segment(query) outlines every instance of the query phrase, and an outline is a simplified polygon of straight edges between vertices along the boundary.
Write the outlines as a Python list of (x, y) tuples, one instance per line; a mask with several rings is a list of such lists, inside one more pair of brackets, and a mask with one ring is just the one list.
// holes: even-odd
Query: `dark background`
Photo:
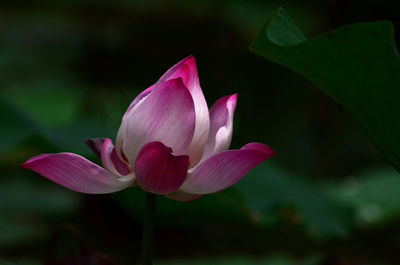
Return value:
[[(250, 52), (248, 47), (270, 14), (281, 5), (309, 38), (346, 24), (363, 21), (390, 20), (394, 23), (399, 41), (400, 9), (399, 1), (294, 1), (238, 1), (123, 1), (62, 0), (58, 1), (19, 1), (3, 0), (0, 4), (0, 170), (0, 263), (30, 265), (59, 261), (67, 264), (90, 257), (108, 256), (116, 264), (137, 264), (140, 257), (141, 222), (145, 195), (136, 187), (110, 195), (83, 195), (64, 189), (34, 173), (18, 168), (26, 159), (37, 154), (68, 151), (78, 153), (99, 163), (84, 144), (84, 139), (95, 137), (115, 137), (124, 111), (138, 93), (152, 84), (171, 66), (191, 53), (196, 57), (201, 85), (209, 106), (226, 94), (240, 93), (235, 117), (232, 149), (253, 141), (263, 142), (277, 151), (277, 156), (255, 169), (237, 185), (225, 191), (188, 203), (181, 203), (162, 198), (158, 200), (155, 243), (155, 264), (268, 264), (272, 265), (301, 264), (398, 264), (398, 249), (400, 245), (400, 177), (382, 157), (345, 111), (309, 82), (287, 69), (272, 63)], [(86, 244), (91, 250), (81, 253)]]

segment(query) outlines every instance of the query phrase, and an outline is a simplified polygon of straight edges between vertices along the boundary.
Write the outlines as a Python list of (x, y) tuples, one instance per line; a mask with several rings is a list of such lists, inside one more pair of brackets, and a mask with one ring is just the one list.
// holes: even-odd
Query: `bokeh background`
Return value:
[(386, 19), (394, 22), (399, 41), (400, 26), (399, 1), (333, 0), (320, 1), (272, 0), (193, 1), (123, 0), (109, 1), (73, 0), (45, 1), (19, 1), (3, 0), (0, 4), (0, 233), (0, 264), (89, 264), (88, 255), (94, 260), (92, 264), (138, 264), (140, 256), (141, 222), (144, 204), (144, 193), (134, 188), (110, 195), (83, 195), (64, 189), (34, 173), (18, 168), (21, 163), (35, 154), (67, 151), (81, 154), (95, 162), (100, 162), (83, 143), (86, 138), (107, 137), (115, 139), (122, 115), (133, 98), (142, 90), (154, 83), (169, 67), (190, 54), (196, 55), (202, 89), (210, 107), (220, 96), (239, 92), (239, 99), (234, 122), (233, 149), (252, 141), (265, 142), (277, 151), (277, 156), (255, 169), (237, 185), (224, 191), (187, 204), (159, 198), (157, 207), (155, 239), (155, 264), (163, 265), (226, 264), (307, 265), (398, 264), (398, 251), (400, 244), (400, 177), (382, 157), (346, 112), (312, 84), (293, 72), (251, 53), (248, 47), (270, 14), (282, 5), (307, 36), (311, 37), (349, 23)]

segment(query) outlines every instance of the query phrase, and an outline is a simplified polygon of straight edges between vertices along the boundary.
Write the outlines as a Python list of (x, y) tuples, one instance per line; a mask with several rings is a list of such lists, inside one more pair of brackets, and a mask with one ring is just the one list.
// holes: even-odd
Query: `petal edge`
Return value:
[(213, 155), (229, 149), (232, 137), (233, 127), (233, 122), (234, 114), (237, 102), (238, 94), (231, 95), (225, 96), (216, 101), (210, 110), (210, 120), (211, 118), (210, 130), (203, 157), (202, 156), (202, 161)]
[(129, 177), (119, 179), (101, 167), (95, 164), (83, 157), (72, 153), (59, 153), (57, 154), (42, 154), (34, 157), (26, 161), (21, 167), (27, 169), (31, 170), (56, 183), (67, 188), (81, 193), (100, 194), (115, 192), (129, 187), (132, 183), (133, 179)]
[(244, 146), (239, 150), (231, 150), (216, 154), (201, 162), (189, 176), (180, 189), (185, 192), (195, 194), (206, 194), (218, 192), (231, 186), (236, 183), (250, 171), (254, 167), (275, 155), (275, 152), (267, 146), (259, 143), (251, 143)]

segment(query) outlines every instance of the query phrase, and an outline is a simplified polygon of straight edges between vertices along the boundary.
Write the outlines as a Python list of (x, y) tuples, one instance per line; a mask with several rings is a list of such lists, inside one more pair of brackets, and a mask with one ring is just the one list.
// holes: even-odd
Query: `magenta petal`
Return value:
[(183, 82), (190, 92), (193, 99), (196, 116), (196, 125), (192, 141), (187, 152), (190, 157), (192, 166), (198, 163), (202, 156), (209, 132), (210, 121), (208, 107), (201, 88), (200, 86), (198, 74), (196, 61), (193, 56), (188, 56), (169, 70), (161, 79), (169, 80), (175, 78), (182, 78)]
[(146, 191), (158, 194), (166, 194), (174, 192), (182, 185), (186, 178), (189, 161), (189, 156), (175, 156), (171, 154), (172, 149), (159, 142), (150, 142), (141, 149), (136, 160), (134, 170), (137, 178), (137, 182), (140, 187)]
[(219, 153), (211, 157), (200, 163), (190, 175), (180, 189), (185, 192), (196, 194), (205, 194), (217, 192), (227, 188), (239, 181), (244, 176), (255, 166), (275, 155), (275, 152), (267, 146), (259, 143), (251, 143), (246, 145), (239, 150), (231, 150)]
[[(122, 149), (125, 144), (127, 128), (127, 118), (134, 109), (139, 107), (140, 104), (155, 91), (163, 88), (166, 81), (177, 79), (181, 79), (184, 85), (188, 89), (194, 105), (194, 123), (195, 123), (192, 136), (189, 145), (185, 147), (185, 153), (190, 156), (191, 164), (193, 166), (199, 162), (202, 156), (209, 132), (209, 113), (206, 101), (200, 86), (197, 70), (196, 61), (193, 56), (189, 56), (172, 67), (153, 85), (138, 95), (128, 108), (123, 118), (117, 137), (116, 144), (117, 152), (120, 158), (124, 160), (124, 155)], [(179, 148), (170, 143), (163, 141), (164, 143), (173, 148), (175, 153), (180, 153)], [(130, 153), (136, 155), (141, 146), (137, 146), (139, 147)], [(152, 139), (149, 141), (160, 141), (163, 139)], [(136, 157), (132, 157), (133, 161)]]
[(115, 168), (117, 171), (121, 176), (125, 176), (131, 173), (131, 171), (129, 167), (120, 159), (116, 151), (116, 147), (115, 149), (114, 147), (111, 153), (111, 159), (113, 163)]
[(204, 196), (203, 195), (193, 194), (183, 192), (179, 190), (178, 191), (168, 194), (165, 195), (167, 198), (183, 202), (189, 202), (200, 198)]
[(103, 166), (106, 169), (111, 173), (118, 176), (123, 176), (127, 175), (131, 173), (131, 171), (127, 165), (122, 161), (119, 158), (117, 154), (114, 146), (112, 143), (111, 139), (106, 139), (103, 144), (101, 154), (101, 158)]
[(229, 149), (232, 137), (234, 112), (236, 107), (237, 99), (238, 95), (234, 94), (220, 98), (213, 106), (210, 110), (210, 116), (211, 122), (210, 127), (210, 131), (202, 160), (204, 161), (207, 158), (215, 154)]
[[(153, 91), (152, 90), (163, 82), (169, 80), (177, 78), (182, 78), (185, 85), (187, 86), (188, 80), (189, 82), (190, 76), (187, 74), (182, 74), (182, 69), (186, 64), (189, 60), (194, 59), (192, 55), (182, 60), (169, 69), (157, 82), (146, 89), (139, 94), (131, 103), (127, 109), (123, 117), (124, 120), (126, 117), (136, 104), (139, 102), (149, 94)], [(196, 76), (197, 74), (197, 67), (196, 69)]]
[(101, 153), (102, 147), (107, 138), (90, 138), (85, 140), (85, 144), (92, 150), (94, 154), (101, 158)]
[(129, 178), (125, 178), (119, 179), (101, 167), (78, 155), (70, 153), (59, 153), (57, 154), (45, 154), (39, 155), (30, 159), (20, 166), (22, 167), (34, 171), (60, 185), (72, 190), (83, 193), (99, 194), (115, 192), (126, 188), (131, 185), (133, 180)]
[(139, 103), (140, 105), (132, 110), (126, 118), (126, 129), (123, 147), (124, 152), (131, 164), (135, 161), (140, 149), (147, 143), (154, 141), (159, 141), (173, 149), (175, 154), (180, 155), (185, 154), (188, 147), (193, 137), (195, 121), (194, 103), (188, 90), (180, 78), (166, 81), (153, 90), (149, 95)]

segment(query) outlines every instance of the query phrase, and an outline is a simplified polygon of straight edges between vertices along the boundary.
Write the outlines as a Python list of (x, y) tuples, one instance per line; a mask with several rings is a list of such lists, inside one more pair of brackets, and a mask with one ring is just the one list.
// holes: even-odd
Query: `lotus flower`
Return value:
[(103, 167), (97, 165), (81, 156), (71, 153), (41, 154), (26, 161), (21, 167), (34, 171), (66, 188), (82, 193), (99, 194), (115, 192), (136, 185), (148, 192), (163, 195), (175, 200), (188, 201), (196, 199), (205, 194), (214, 193), (227, 188), (239, 181), (251, 169), (274, 155), (274, 151), (267, 146), (259, 143), (250, 143), (237, 150), (228, 150), (232, 139), (233, 118), (237, 100), (237, 94), (226, 96), (218, 100), (209, 111), (199, 83), (195, 58), (190, 55), (168, 70), (156, 83), (145, 90), (134, 99), (124, 115), (118, 132), (115, 147), (110, 139), (100, 138), (86, 140), (87, 145), (100, 157)]

